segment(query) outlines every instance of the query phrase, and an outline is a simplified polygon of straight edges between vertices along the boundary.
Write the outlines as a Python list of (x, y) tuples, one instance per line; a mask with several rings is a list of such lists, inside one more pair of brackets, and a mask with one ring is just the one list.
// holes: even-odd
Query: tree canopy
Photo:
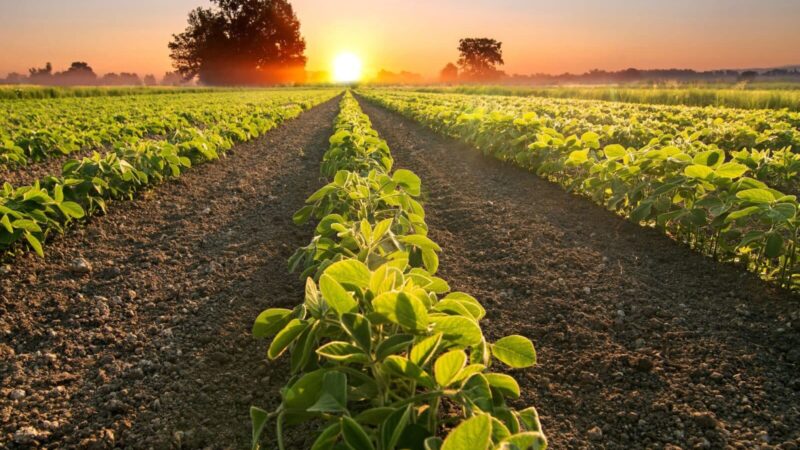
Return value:
[(446, 83), (453, 83), (458, 81), (458, 75), (459, 77), (458, 68), (455, 64), (451, 63), (447, 63), (447, 65), (440, 71), (439, 78), (440, 81)]
[(481, 81), (495, 79), (500, 77), (504, 74), (496, 69), (496, 65), (503, 65), (504, 63), (502, 56), (502, 43), (490, 38), (466, 38), (460, 40), (458, 49), (460, 53), (458, 64), (461, 70), (461, 76), (468, 80)]
[(300, 24), (288, 0), (212, 0), (216, 8), (198, 8), (190, 12), (186, 31), (173, 35), (173, 39), (169, 44), (170, 56), (177, 71), (186, 79), (197, 77), (203, 84), (218, 85), (251, 85), (296, 82), (304, 81), (306, 56), (304, 55), (306, 44), (300, 33)]

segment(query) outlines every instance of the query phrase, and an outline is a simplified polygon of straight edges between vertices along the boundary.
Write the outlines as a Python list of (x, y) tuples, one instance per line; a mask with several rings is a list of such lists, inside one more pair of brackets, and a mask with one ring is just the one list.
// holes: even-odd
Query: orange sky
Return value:
[[(336, 53), (349, 50), (363, 57), (367, 74), (382, 68), (394, 71), (407, 70), (433, 76), (444, 64), (457, 58), (456, 48), (459, 37), (488, 36), (503, 41), (507, 73), (584, 71), (594, 68), (692, 68), (699, 69), (761, 67), (800, 63), (800, 0), (439, 0), (433, 1), (293, 0), (308, 46), (308, 70), (327, 70)], [(87, 60), (97, 72), (120, 71), (162, 74), (171, 67), (166, 46), (171, 34), (183, 30), (187, 13), (192, 7), (209, 5), (207, 0), (0, 0), (0, 46), (0, 74), (52, 62), (58, 71), (74, 60)]]

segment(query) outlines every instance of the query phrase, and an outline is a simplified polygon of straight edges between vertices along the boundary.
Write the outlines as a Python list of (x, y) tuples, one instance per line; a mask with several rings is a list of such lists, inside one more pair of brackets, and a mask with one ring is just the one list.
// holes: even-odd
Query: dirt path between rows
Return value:
[[(287, 271), (287, 258), (298, 246), (306, 244), (313, 231), (292, 225), (291, 216), (320, 184), (319, 161), (326, 148), (339, 101), (333, 100), (310, 110), (254, 141), (234, 148), (224, 160), (193, 169), (179, 180), (162, 185), (131, 202), (115, 203), (110, 213), (48, 245), (46, 262), (27, 255), (0, 268), (0, 448), (93, 448), (244, 448), (250, 444), (249, 405), (274, 406), (286, 377), (284, 363), (266, 364), (266, 343), (254, 341), (249, 334), (254, 319), (265, 307), (291, 307), (302, 301), (303, 283)], [(80, 256), (92, 265), (91, 274), (74, 274), (73, 259)]]
[(540, 362), (534, 369), (516, 373), (525, 394), (518, 405), (536, 405), (553, 449), (604, 448), (798, 448), (800, 441), (800, 324), (798, 298), (765, 283), (739, 268), (715, 263), (651, 230), (640, 228), (525, 171), (484, 156), (474, 149), (437, 134), (398, 115), (361, 100), (362, 106), (392, 150), (396, 166), (412, 169), (422, 178), (431, 237), (442, 246), (441, 274), (456, 289), (472, 293), (488, 307), (485, 328), (490, 339), (517, 332), (534, 339)]

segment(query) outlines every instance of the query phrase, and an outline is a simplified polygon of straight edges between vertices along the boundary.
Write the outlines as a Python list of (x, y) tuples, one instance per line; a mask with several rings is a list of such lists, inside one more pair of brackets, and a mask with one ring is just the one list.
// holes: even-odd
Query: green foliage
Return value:
[(429, 92), (453, 92), (467, 94), (529, 96), (552, 98), (598, 100), (632, 103), (697, 106), (719, 106), (750, 109), (787, 109), (791, 111), (800, 111), (800, 92), (798, 83), (752, 83), (744, 89), (737, 85), (726, 84), (695, 87), (691, 86), (665, 87), (621, 87), (615, 86), (553, 87), (471, 86), (461, 86), (453, 88), (428, 88), (423, 90)]
[[(516, 412), (505, 399), (520, 397), (519, 387), (513, 377), (489, 371), (494, 357), (511, 368), (524, 368), (536, 364), (533, 343), (521, 336), (509, 336), (490, 344), (481, 331), (480, 322), (485, 312), (477, 300), (465, 293), (452, 292), (445, 281), (435, 276), (440, 247), (427, 237), (423, 207), (415, 200), (421, 193), (420, 179), (408, 170), (391, 171), (391, 156), (384, 142), (378, 138), (349, 92), (341, 102), (341, 112), (321, 171), (335, 179), (310, 197), (304, 212), (294, 217), (300, 222), (320, 218), (312, 244), (297, 251), (290, 266), (303, 272), (306, 283), (305, 301), (293, 310), (273, 309), (261, 313), (253, 328), (256, 338), (276, 334), (267, 353), (271, 359), (288, 349), (291, 355), (293, 378), (283, 390), (281, 405), (265, 417), (275, 419), (277, 447), (283, 449), (284, 425), (316, 420), (323, 424), (313, 449), (516, 449), (545, 449), (546, 441), (533, 408)], [(262, 410), (253, 407), (254, 448), (259, 446), (265, 419)], [(448, 415), (439, 412), (443, 403), (448, 404)]]
[[(113, 146), (111, 151), (65, 162), (60, 176), (48, 176), (30, 185), (15, 188), (7, 182), (0, 191), (0, 252), (12, 251), (24, 243), (43, 257), (42, 243), (54, 232), (61, 233), (65, 227), (86, 216), (105, 211), (109, 200), (130, 198), (137, 192), (163, 180), (176, 177), (194, 165), (215, 160), (235, 144), (255, 138), (306, 109), (336, 95), (336, 90), (275, 91), (229, 92), (155, 96), (144, 101), (145, 96), (130, 98), (98, 97), (78, 104), (75, 99), (4, 102), (3, 107), (13, 103), (12, 113), (0, 119), (10, 125), (0, 129), (0, 163), (4, 155), (22, 155), (14, 160), (20, 163), (45, 158), (57, 152), (69, 153), (86, 147)], [(152, 111), (144, 109), (154, 105), (160, 106)]]
[(800, 264), (797, 247), (799, 229), (797, 197), (783, 192), (800, 193), (800, 114), (783, 111), (745, 111), (726, 109), (675, 108), (527, 98), (429, 93), (370, 89), (362, 91), (366, 97), (415, 119), (437, 131), (462, 140), (491, 155), (530, 170), (579, 194), (584, 195), (637, 223), (658, 227), (674, 238), (720, 260), (741, 263), (764, 278), (792, 288), (800, 288)]

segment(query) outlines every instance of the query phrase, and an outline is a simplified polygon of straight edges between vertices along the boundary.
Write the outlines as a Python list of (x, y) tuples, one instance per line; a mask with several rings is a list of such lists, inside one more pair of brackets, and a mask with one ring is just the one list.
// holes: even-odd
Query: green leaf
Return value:
[(324, 369), (319, 369), (305, 374), (290, 386), (286, 390), (283, 400), (283, 405), (288, 409), (305, 410), (316, 402), (320, 395), (324, 376), (328, 371)]
[(36, 254), (40, 257), (44, 258), (44, 254), (41, 242), (32, 234), (26, 231), (24, 234), (25, 238), (29, 244), (34, 250)]
[(280, 356), (297, 337), (305, 330), (308, 325), (307, 322), (296, 319), (292, 319), (276, 336), (270, 346), (267, 355), (269, 359), (275, 359)]
[(710, 175), (714, 173), (713, 169), (705, 165), (694, 164), (687, 166), (684, 170), (684, 174), (689, 177), (692, 178), (707, 179)]
[(472, 319), (476, 319), (472, 314), (472, 312), (465, 306), (462, 303), (455, 300), (447, 299), (443, 299), (434, 305), (433, 309), (437, 311), (463, 316)]
[(310, 450), (333, 450), (337, 440), (341, 432), (341, 423), (337, 421), (327, 427), (323, 431), (315, 441)]
[(536, 361), (536, 353), (533, 345), (531, 341), (523, 336), (515, 335), (510, 335), (499, 340), (491, 346), (492, 353), (497, 359), (513, 368), (523, 368), (535, 365)]
[(486, 450), (490, 443), (492, 425), (490, 416), (484, 414), (480, 414), (463, 422), (450, 432), (444, 441), (441, 450)]
[(468, 380), (463, 385), (461, 390), (466, 397), (483, 411), (491, 411), (493, 408), (491, 387), (489, 385), (485, 377), (482, 374), (478, 373), (466, 379)]
[(15, 231), (14, 230), (10, 221), (7, 214), (6, 216), (5, 213), (0, 220), (0, 225), (2, 225), (9, 233), (13, 233)]
[(604, 153), (607, 159), (611, 160), (615, 160), (623, 158), (627, 153), (626, 149), (622, 145), (616, 144), (612, 144), (604, 147)]
[(784, 240), (783, 240), (782, 236), (776, 233), (771, 233), (767, 238), (765, 249), (765, 255), (769, 258), (776, 258), (782, 254), (783, 244)]
[(715, 174), (719, 177), (734, 179), (740, 177), (746, 173), (749, 168), (745, 165), (733, 162), (723, 164), (715, 170)]
[(386, 420), (382, 423), (380, 432), (382, 445), (381, 448), (386, 449), (394, 449), (403, 433), (410, 417), (412, 405), (409, 405), (404, 408), (400, 408), (386, 418)]
[(342, 315), (341, 321), (345, 330), (358, 344), (365, 352), (370, 352), (372, 338), (370, 321), (361, 314), (347, 313)]
[(484, 374), (490, 386), (498, 390), (505, 396), (513, 398), (518, 398), (520, 395), (520, 387), (514, 378), (508, 375), (499, 373), (487, 373), (489, 374)]
[(437, 253), (432, 249), (425, 248), (421, 250), (422, 259), (425, 267), (429, 273), (433, 275), (437, 272), (439, 264), (439, 259)]
[(524, 432), (513, 435), (502, 441), (501, 444), (508, 444), (514, 446), (511, 448), (516, 448), (521, 450), (525, 450), (529, 449), (534, 450), (545, 450), (547, 447), (547, 441), (543, 433), (527, 431), (529, 432)]
[(35, 222), (31, 220), (25, 219), (19, 219), (12, 222), (12, 226), (17, 229), (21, 229), (30, 232), (34, 232), (38, 233), (42, 232), (41, 227)]
[(351, 294), (345, 290), (343, 286), (328, 274), (330, 270), (326, 270), (320, 279), (320, 290), (326, 302), (336, 311), (338, 316), (350, 312), (358, 311), (358, 304)]
[(314, 210), (314, 205), (307, 205), (302, 208), (295, 213), (292, 218), (293, 223), (298, 224), (296, 225), (301, 225), (307, 222), (311, 216)]
[(773, 202), (775, 199), (774, 195), (769, 190), (756, 188), (758, 189), (748, 189), (737, 192), (736, 197), (743, 200), (754, 203), (763, 204), (767, 204)]
[(635, 223), (639, 223), (647, 219), (650, 215), (653, 204), (651, 201), (644, 201), (636, 208), (631, 212), (630, 216), (630, 220)]
[(326, 372), (323, 378), (322, 392), (316, 403), (306, 410), (316, 412), (343, 412), (347, 410), (347, 378), (345, 374), (337, 371)]
[(510, 437), (511, 433), (506, 425), (499, 419), (497, 417), (491, 416), (492, 424), (492, 429), (491, 442), (500, 442), (506, 438)]
[(263, 338), (268, 337), (276, 333), (287, 324), (290, 319), (289, 316), (292, 312), (291, 310), (279, 308), (274, 308), (263, 311), (256, 319), (252, 329), (252, 333), (255, 338)]
[(761, 207), (757, 206), (751, 206), (732, 212), (726, 217), (725, 222), (728, 223), (736, 220), (753, 214), (761, 210)]
[(456, 379), (460, 372), (464, 367), (467, 361), (467, 356), (465, 352), (461, 350), (455, 350), (445, 353), (437, 358), (434, 365), (434, 373), (436, 381), (441, 387), (448, 387), (453, 380)]
[(374, 447), (369, 437), (362, 427), (355, 421), (349, 417), (344, 416), (341, 420), (343, 438), (347, 447), (353, 450), (374, 450)]
[(326, 344), (316, 350), (316, 353), (324, 357), (335, 361), (344, 362), (352, 362), (367, 363), (369, 360), (368, 356), (362, 349), (355, 345), (342, 341), (334, 341)]
[(332, 264), (325, 269), (324, 274), (329, 276), (341, 284), (349, 284), (361, 288), (368, 288), (371, 275), (369, 268), (363, 263), (354, 259), (347, 259)]
[(409, 345), (413, 342), (413, 335), (407, 334), (397, 334), (389, 337), (379, 344), (376, 350), (376, 359), (380, 361), (393, 354), (401, 353), (406, 350)]
[(404, 188), (411, 196), (419, 196), (421, 191), (421, 182), (418, 176), (409, 170), (403, 169), (399, 169), (394, 172), (392, 179), (393, 181)]
[(542, 429), (537, 410), (533, 407), (530, 407), (523, 410), (516, 413), (516, 414), (524, 426), (527, 431), (536, 432), (541, 432)]
[(578, 150), (570, 153), (569, 158), (568, 156), (567, 162), (572, 163), (579, 164), (588, 161), (588, 156), (589, 150)]
[(430, 388), (434, 388), (434, 381), (428, 373), (412, 362), (402, 356), (392, 355), (385, 359), (384, 366), (390, 373), (417, 381), (422, 386)]
[(422, 340), (413, 346), (409, 354), (409, 359), (420, 367), (424, 367), (438, 348), (441, 342), (443, 334), (437, 333)]
[(425, 450), (441, 450), (442, 445), (444, 440), (438, 437), (434, 436), (427, 438), (424, 442), (424, 446)]
[(372, 303), (375, 311), (383, 316), (390, 321), (410, 330), (416, 331), (426, 329), (428, 322), (428, 318), (427, 309), (423, 303), (414, 296), (402, 292), (398, 293), (394, 292), (386, 292), (375, 298)]
[(363, 411), (356, 416), (355, 420), (362, 424), (373, 425), (379, 425), (384, 422), (389, 415), (390, 415), (397, 410), (395, 408), (387, 407), (375, 407)]
[(251, 405), (250, 413), (252, 428), (252, 440), (251, 446), (254, 450), (259, 448), (260, 437), (268, 420), (268, 415), (267, 411)]
[(710, 167), (715, 167), (720, 164), (724, 162), (725, 157), (724, 153), (720, 150), (709, 150), (695, 154), (692, 160), (695, 165), (700, 165)]
[(325, 304), (322, 299), (313, 278), (307, 276), (306, 280), (305, 289), (304, 303), (313, 316), (319, 318), (324, 314), (326, 309)]
[(476, 320), (476, 321), (482, 319), (485, 315), (485, 310), (479, 302), (475, 298), (468, 294), (461, 292), (452, 292), (441, 300), (453, 300), (457, 301), (470, 311), (472, 315)]
[(67, 201), (60, 203), (59, 202), (58, 207), (66, 217), (78, 219), (83, 218), (85, 214), (83, 208), (78, 204), (74, 202)]
[(445, 340), (453, 344), (465, 347), (469, 347), (480, 343), (482, 336), (482, 331), (476, 322), (470, 319), (460, 316), (439, 316), (437, 315), (434, 320), (433, 332), (442, 332)]
[(415, 246), (421, 249), (425, 249), (437, 251), (441, 251), (441, 249), (438, 244), (437, 244), (426, 236), (419, 234), (413, 234), (411, 235), (403, 236), (399, 238), (401, 242)]

